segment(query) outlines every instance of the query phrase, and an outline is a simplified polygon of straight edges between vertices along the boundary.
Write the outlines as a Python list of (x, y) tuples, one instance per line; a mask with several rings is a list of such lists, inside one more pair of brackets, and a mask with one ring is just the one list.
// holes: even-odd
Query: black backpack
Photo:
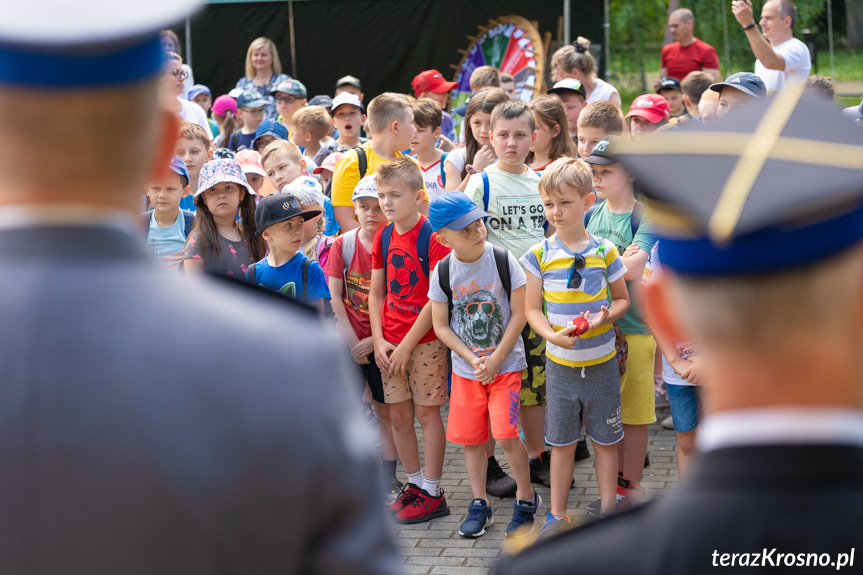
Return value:
[[(308, 257), (303, 263), (302, 270), (303, 296), (302, 302), (308, 303), (308, 270), (312, 260)], [(253, 263), (248, 267), (247, 274), (247, 282), (257, 286), (256, 277), (256, 267), (257, 263)]]

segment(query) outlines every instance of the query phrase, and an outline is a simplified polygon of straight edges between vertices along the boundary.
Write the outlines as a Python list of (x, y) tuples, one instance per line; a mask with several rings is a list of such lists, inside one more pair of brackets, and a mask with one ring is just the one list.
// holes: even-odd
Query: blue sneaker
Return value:
[(534, 497), (528, 501), (516, 500), (512, 519), (505, 530), (505, 537), (519, 537), (527, 535), (531, 533), (533, 529), (536, 516), (540, 509), (542, 504), (542, 500), (537, 491), (534, 491)]
[(492, 510), (484, 499), (474, 499), (468, 509), (468, 514), (466, 519), (461, 525), (459, 529), (459, 534), (463, 537), (474, 538), (482, 536), (485, 532), (485, 527), (489, 526), (493, 524)]
[(561, 518), (556, 518), (550, 511), (546, 517), (545, 523), (542, 526), (539, 533), (540, 538), (548, 537), (560, 532), (568, 528), (570, 523), (569, 518), (565, 516)]

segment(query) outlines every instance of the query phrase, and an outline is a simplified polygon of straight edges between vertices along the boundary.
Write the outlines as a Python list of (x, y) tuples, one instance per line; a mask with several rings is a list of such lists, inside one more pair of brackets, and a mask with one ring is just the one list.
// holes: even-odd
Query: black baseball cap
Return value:
[(280, 222), (294, 217), (301, 216), (306, 221), (322, 213), (320, 210), (308, 210), (304, 211), (296, 197), (290, 194), (282, 193), (276, 193), (261, 199), (256, 208), (255, 215), (255, 220), (258, 230), (257, 235), (260, 236), (262, 232), (271, 226)]
[(657, 88), (656, 92), (659, 93), (664, 90), (671, 89), (676, 90), (682, 92), (681, 84), (676, 78), (668, 77), (663, 77), (660, 82)]
[(621, 136), (609, 135), (596, 144), (588, 157), (584, 159), (587, 163), (595, 165), (609, 165), (619, 163), (620, 160), (614, 156), (614, 149), (617, 143), (622, 139)]

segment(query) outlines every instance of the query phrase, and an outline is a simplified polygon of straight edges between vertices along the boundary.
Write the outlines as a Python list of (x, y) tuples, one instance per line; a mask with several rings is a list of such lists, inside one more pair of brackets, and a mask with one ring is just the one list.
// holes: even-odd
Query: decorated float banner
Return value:
[(503, 16), (495, 20), (490, 21), (487, 27), (480, 27), (480, 33), (466, 51), (462, 51), (464, 56), (458, 68), (455, 80), (458, 84), (452, 95), (453, 107), (463, 104), (470, 95), (469, 79), (473, 71), (480, 66), (489, 65), (495, 67), (502, 73), (514, 75), (518, 98), (526, 102), (530, 101), (535, 94), (543, 92), (543, 70), (545, 59), (543, 42), (535, 26), (524, 18), (517, 16)]

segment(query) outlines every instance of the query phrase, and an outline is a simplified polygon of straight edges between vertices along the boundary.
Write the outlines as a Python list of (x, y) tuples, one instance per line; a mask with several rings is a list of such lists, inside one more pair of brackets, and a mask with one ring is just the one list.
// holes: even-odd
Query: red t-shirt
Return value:
[(685, 47), (681, 47), (679, 42), (670, 43), (663, 47), (661, 54), (661, 67), (667, 69), (667, 75), (682, 81), (688, 73), (705, 69), (719, 69), (719, 61), (716, 51), (712, 46), (696, 38), (693, 43)]
[[(387, 340), (395, 344), (400, 343), (407, 334), (428, 300), (429, 282), (422, 269), (416, 247), (417, 238), (421, 227), (426, 218), (421, 215), (419, 221), (415, 227), (402, 236), (394, 229), (386, 258), (388, 286), (382, 313), (383, 334)], [(429, 250), (429, 267), (430, 273), (439, 261), (449, 253), (450, 249), (446, 248), (436, 241), (436, 233), (431, 234)], [(384, 269), (385, 264), (381, 249), (381, 235), (385, 228), (381, 227), (375, 237), (372, 254), (372, 269)], [(436, 339), (435, 330), (431, 329), (418, 343), (426, 343)]]
[[(371, 329), (369, 315), (368, 300), (371, 282), (372, 256), (356, 236), (353, 258), (350, 262), (341, 297), (345, 305), (347, 314), (352, 328), (357, 337), (361, 340), (371, 336)], [(343, 279), (344, 273), (343, 246), (345, 236), (339, 236), (329, 250), (329, 257), (326, 267), (326, 274), (331, 277)], [(330, 294), (334, 299), (339, 294)]]

